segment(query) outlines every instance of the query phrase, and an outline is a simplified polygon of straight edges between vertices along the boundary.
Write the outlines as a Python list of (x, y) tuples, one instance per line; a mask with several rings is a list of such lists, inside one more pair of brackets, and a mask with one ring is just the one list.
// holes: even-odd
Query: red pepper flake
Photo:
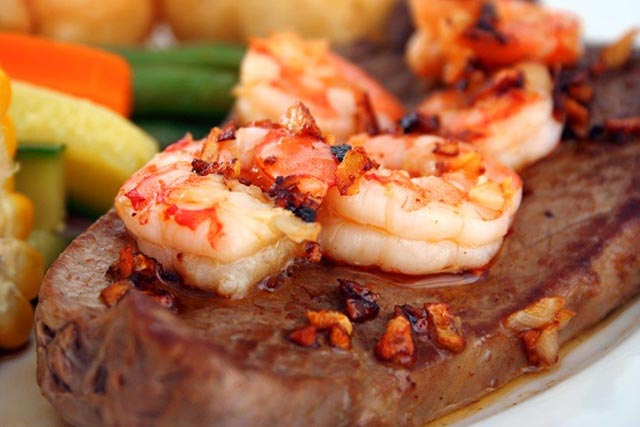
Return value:
[(301, 346), (306, 347), (313, 347), (317, 346), (317, 328), (312, 325), (308, 325), (294, 330), (288, 334), (288, 339), (293, 342)]
[(385, 332), (377, 344), (375, 351), (378, 358), (383, 361), (388, 361), (402, 366), (409, 367), (415, 362), (416, 357), (411, 324), (404, 316), (394, 316), (388, 323)]
[(125, 193), (125, 197), (129, 199), (131, 203), (133, 208), (137, 211), (141, 209), (147, 204), (147, 200), (142, 194), (138, 192), (135, 188)]
[(179, 208), (177, 205), (170, 205), (164, 212), (165, 218), (167, 219), (172, 218), (178, 224), (187, 227), (192, 230), (196, 229), (205, 221), (210, 220), (209, 230), (207, 236), (212, 247), (214, 247), (218, 237), (222, 230), (222, 226), (217, 216), (215, 207), (193, 210)]
[(379, 299), (379, 294), (372, 291), (368, 288), (350, 280), (338, 278), (341, 294), (342, 294), (349, 318), (355, 322), (362, 322), (376, 317), (379, 312), (379, 305), (375, 302)]
[(236, 127), (234, 121), (231, 121), (221, 129), (216, 138), (216, 142), (221, 142), (235, 139)]

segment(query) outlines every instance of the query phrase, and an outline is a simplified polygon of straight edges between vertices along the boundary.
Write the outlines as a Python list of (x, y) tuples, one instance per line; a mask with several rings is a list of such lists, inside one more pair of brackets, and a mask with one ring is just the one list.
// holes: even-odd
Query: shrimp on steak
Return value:
[(229, 297), (242, 297), (251, 286), (266, 276), (280, 270), (293, 258), (302, 253), (304, 242), (316, 240), (320, 227), (315, 221), (316, 210), (335, 179), (335, 170), (338, 162), (306, 108), (300, 104), (290, 108), (279, 124), (267, 120), (236, 129), (232, 123), (222, 129), (215, 128), (206, 139), (194, 140), (188, 136), (169, 147), (126, 181), (115, 198), (115, 208), (142, 252), (179, 273), (187, 284)]
[(539, 4), (521, 0), (411, 0), (410, 5), (417, 30), (409, 41), (406, 54), (410, 66), (418, 75), (443, 80), (449, 84), (461, 78), (469, 67), (480, 66), (493, 69), (511, 65), (523, 61), (534, 61), (550, 65), (562, 65), (574, 63), (582, 56), (584, 50), (581, 38), (581, 23), (574, 14), (554, 10)]
[(241, 65), (239, 86), (235, 90), (237, 100), (235, 111), (241, 124), (266, 118), (275, 119), (281, 115), (287, 107), (295, 102), (303, 102), (310, 110), (322, 131), (334, 136), (338, 142), (343, 142), (353, 134), (363, 132), (376, 133), (381, 129), (392, 129), (404, 110), (399, 101), (371, 77), (358, 67), (329, 50), (327, 43), (321, 40), (305, 40), (292, 33), (280, 33), (264, 39), (252, 39), (248, 51)]
[(325, 255), (336, 261), (353, 265), (377, 267), (381, 270), (412, 275), (460, 271), (485, 267), (498, 251), (513, 219), (521, 199), (522, 181), (515, 172), (490, 158), (482, 155), (471, 144), (429, 135), (381, 135), (374, 137), (359, 135), (350, 138), (349, 144), (354, 147), (342, 160), (347, 163), (352, 152), (355, 156), (362, 146), (371, 158), (382, 165), (364, 172), (345, 189), (339, 181), (328, 193), (319, 212), (318, 219), (322, 226), (319, 241)]
[(428, 117), (438, 117), (439, 126), (438, 133), (455, 137), (474, 144), (482, 154), (490, 155), (504, 164), (518, 170), (548, 155), (560, 142), (563, 123), (554, 117), (553, 84), (550, 73), (544, 65), (531, 61), (498, 71), (483, 81), (462, 90), (454, 88), (433, 92), (418, 106), (418, 112)]

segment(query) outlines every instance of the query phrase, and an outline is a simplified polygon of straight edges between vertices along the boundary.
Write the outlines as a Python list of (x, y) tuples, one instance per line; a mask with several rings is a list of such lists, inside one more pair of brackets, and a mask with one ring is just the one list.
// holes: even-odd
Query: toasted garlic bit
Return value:
[(633, 28), (628, 31), (619, 39), (612, 44), (606, 47), (602, 50), (598, 59), (593, 66), (593, 69), (597, 74), (608, 70), (614, 70), (620, 68), (626, 64), (629, 60), (633, 51), (634, 43), (636, 38), (640, 32), (640, 28)]
[(525, 308), (508, 316), (504, 322), (506, 326), (521, 333), (522, 341), (530, 364), (539, 367), (548, 368), (557, 362), (559, 349), (558, 334), (576, 314), (572, 311), (563, 308), (566, 302), (563, 297), (544, 297)]
[(466, 342), (460, 331), (461, 327), (461, 323), (460, 318), (451, 314), (447, 303), (427, 303), (423, 306), (428, 314), (428, 319), (429, 327), (433, 335), (433, 339), (438, 346), (445, 348), (454, 353), (459, 353), (465, 348)]
[(376, 346), (376, 356), (383, 361), (389, 361), (393, 363), (408, 367), (414, 363), (416, 357), (411, 325), (408, 319), (402, 315), (397, 315), (388, 322), (386, 330)]
[(351, 335), (353, 331), (353, 327), (351, 322), (347, 316), (339, 312), (335, 311), (319, 310), (321, 311), (308, 311), (307, 316), (311, 325), (294, 330), (289, 336), (289, 339), (302, 346), (311, 346), (316, 344), (316, 332), (319, 330), (329, 330), (329, 341), (332, 347), (336, 347), (345, 350), (351, 349)]
[(524, 309), (510, 315), (506, 320), (505, 324), (512, 329), (520, 331), (539, 328), (553, 321), (555, 316), (565, 303), (564, 299), (560, 297), (544, 297), (528, 306)]
[(312, 325), (308, 325), (294, 330), (288, 334), (288, 339), (297, 344), (304, 347), (311, 347), (317, 345), (317, 328)]
[(359, 187), (359, 179), (368, 171), (378, 167), (375, 161), (369, 158), (363, 147), (355, 147), (346, 153), (343, 159), (336, 169), (336, 176), (338, 191), (343, 195), (354, 195), (358, 193)]
[(131, 283), (127, 280), (123, 280), (112, 284), (102, 290), (100, 294), (100, 297), (104, 304), (109, 308), (113, 307), (132, 287)]
[(335, 311), (319, 310), (321, 311), (308, 311), (307, 316), (311, 325), (312, 325), (319, 329), (329, 329), (336, 325), (341, 326), (348, 335), (351, 335), (353, 328), (352, 323), (345, 314)]
[(130, 290), (135, 289), (140, 291), (156, 302), (171, 310), (177, 310), (176, 298), (172, 292), (165, 287), (163, 282), (178, 280), (173, 274), (165, 272), (162, 266), (155, 260), (139, 252), (135, 252), (131, 246), (127, 245), (121, 249), (118, 260), (110, 266), (105, 275), (114, 282), (101, 291), (100, 298), (105, 305), (110, 308), (117, 304)]
[(330, 330), (329, 339), (332, 346), (345, 350), (349, 350), (351, 347), (351, 343), (350, 334), (339, 324), (335, 324)]

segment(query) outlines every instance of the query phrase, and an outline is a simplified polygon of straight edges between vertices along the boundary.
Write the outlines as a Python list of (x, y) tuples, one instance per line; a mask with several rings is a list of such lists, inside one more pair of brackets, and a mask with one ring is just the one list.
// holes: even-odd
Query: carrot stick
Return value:
[(125, 116), (130, 115), (132, 102), (131, 75), (130, 65), (122, 58), (112, 53), (89, 47), (31, 36), (0, 32), (0, 67), (12, 78), (26, 81), (30, 83), (91, 100), (107, 107)]

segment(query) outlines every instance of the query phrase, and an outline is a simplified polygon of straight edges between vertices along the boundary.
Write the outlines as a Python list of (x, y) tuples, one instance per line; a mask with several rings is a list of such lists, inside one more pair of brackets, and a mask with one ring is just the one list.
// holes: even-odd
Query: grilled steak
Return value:
[[(110, 283), (105, 274), (124, 245), (131, 242), (121, 222), (111, 211), (69, 246), (46, 275), (36, 314), (38, 381), (43, 392), (69, 423), (78, 426), (277, 425), (339, 426), (420, 425), (466, 404), (527, 371), (536, 362), (535, 341), (525, 339), (523, 332), (505, 325), (509, 316), (547, 297), (562, 297), (575, 316), (559, 331), (560, 344), (581, 333), (640, 291), (640, 143), (612, 144), (602, 143), (564, 143), (551, 157), (528, 169), (524, 174), (526, 194), (512, 231), (492, 267), (475, 284), (408, 289), (397, 285), (408, 279), (327, 264), (296, 263), (272, 288), (258, 287), (244, 300), (233, 301), (178, 289), (178, 312), (172, 312), (139, 291), (130, 291), (114, 306), (107, 309), (99, 294)], [(287, 338), (291, 331), (306, 325), (307, 310), (346, 310), (338, 279), (354, 280), (378, 294), (378, 315), (354, 326), (350, 350), (339, 350), (326, 345), (299, 347)], [(438, 340), (438, 333), (414, 333), (415, 347), (411, 363), (380, 362), (375, 349), (398, 305), (421, 307), (426, 303), (444, 303), (457, 322), (457, 332), (465, 339), (462, 346), (448, 347)], [(618, 75), (600, 80), (596, 89), (596, 111), (619, 110), (616, 96), (621, 80), (634, 103), (640, 98), (640, 66), (636, 65)], [(639, 115), (640, 105), (627, 105), (626, 114)]]

